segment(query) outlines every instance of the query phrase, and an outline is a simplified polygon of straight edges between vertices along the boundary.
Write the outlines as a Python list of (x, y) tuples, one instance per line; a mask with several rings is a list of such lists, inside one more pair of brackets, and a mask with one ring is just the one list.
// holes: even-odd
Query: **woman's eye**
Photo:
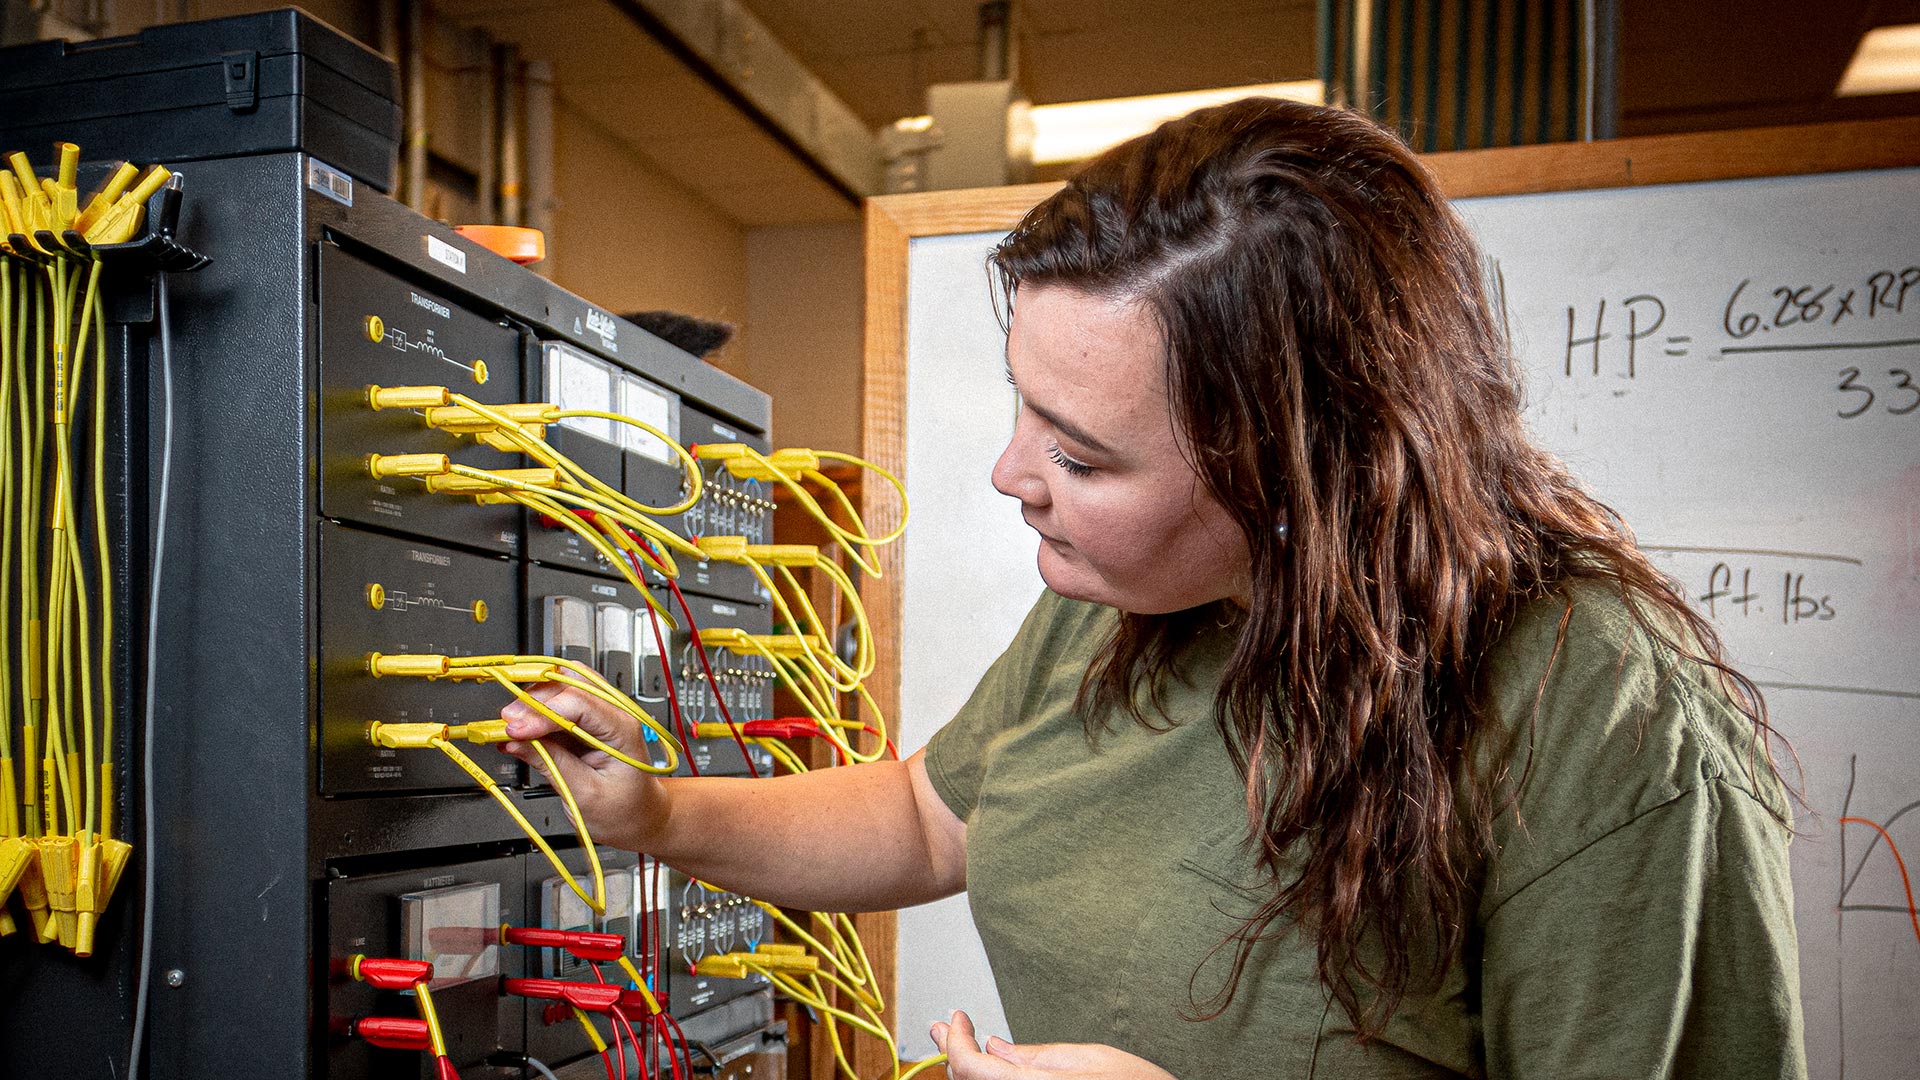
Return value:
[(1055, 443), (1048, 446), (1047, 453), (1049, 458), (1058, 466), (1071, 475), (1078, 477), (1088, 476), (1094, 472), (1094, 468), (1069, 456)]

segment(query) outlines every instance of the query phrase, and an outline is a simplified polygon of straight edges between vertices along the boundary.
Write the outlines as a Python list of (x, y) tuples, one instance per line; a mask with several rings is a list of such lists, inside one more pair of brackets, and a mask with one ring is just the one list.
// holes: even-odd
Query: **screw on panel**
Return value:
[(182, 969), (171, 969), (165, 973), (164, 977), (166, 985), (171, 988), (179, 988), (183, 986), (187, 977)]

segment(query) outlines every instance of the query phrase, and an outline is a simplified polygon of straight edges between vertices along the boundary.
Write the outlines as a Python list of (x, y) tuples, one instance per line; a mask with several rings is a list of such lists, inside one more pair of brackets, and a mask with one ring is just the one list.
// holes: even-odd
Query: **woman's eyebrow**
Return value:
[(1117, 456), (1117, 451), (1101, 440), (1046, 408), (1035, 404), (1025, 393), (1021, 392), (1011, 369), (1010, 359), (1005, 359), (1003, 353), (1003, 365), (1007, 382), (1014, 387), (1022, 405), (1027, 408), (1074, 441), (1096, 453)]
[(1096, 453), (1112, 456), (1118, 456), (1117, 451), (1084, 430), (1042, 407), (1023, 395), (1022, 402), (1026, 407), (1075, 442)]

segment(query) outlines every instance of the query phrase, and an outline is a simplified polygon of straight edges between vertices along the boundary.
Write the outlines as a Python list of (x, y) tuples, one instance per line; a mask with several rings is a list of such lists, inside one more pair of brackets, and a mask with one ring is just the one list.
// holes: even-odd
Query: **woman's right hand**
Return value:
[[(596, 841), (635, 851), (647, 851), (667, 818), (668, 792), (660, 780), (579, 741), (527, 703), (517, 700), (500, 710), (512, 740), (499, 748), (531, 766), (544, 777), (547, 766), (529, 740), (540, 739), (577, 803)], [(545, 684), (531, 688), (528, 693), (554, 712), (626, 755), (645, 761), (647, 753), (638, 722), (587, 693), (555, 684)]]

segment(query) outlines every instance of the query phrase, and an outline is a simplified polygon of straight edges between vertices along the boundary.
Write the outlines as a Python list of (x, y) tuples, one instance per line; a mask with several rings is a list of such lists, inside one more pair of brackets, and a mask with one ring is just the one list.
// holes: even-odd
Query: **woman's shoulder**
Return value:
[(1711, 752), (1736, 741), (1744, 748), (1753, 730), (1750, 718), (1736, 706), (1723, 673), (1697, 657), (1705, 650), (1692, 631), (1672, 614), (1644, 600), (1631, 601), (1614, 586), (1597, 582), (1574, 582), (1519, 607), (1489, 650), (1483, 684), (1497, 726), (1511, 732), (1594, 749), (1648, 750)]
[(1609, 584), (1577, 582), (1522, 607), (1490, 651), (1485, 678), (1487, 728), (1481, 732), (1482, 782), (1492, 781), (1498, 808), (1495, 839), (1505, 861), (1551, 863), (1705, 785), (1722, 785), (1783, 819), (1788, 811), (1784, 791), (1773, 771), (1761, 729), (1736, 702), (1724, 673), (1689, 655), (1700, 652), (1689, 630), (1671, 615), (1629, 600)]

